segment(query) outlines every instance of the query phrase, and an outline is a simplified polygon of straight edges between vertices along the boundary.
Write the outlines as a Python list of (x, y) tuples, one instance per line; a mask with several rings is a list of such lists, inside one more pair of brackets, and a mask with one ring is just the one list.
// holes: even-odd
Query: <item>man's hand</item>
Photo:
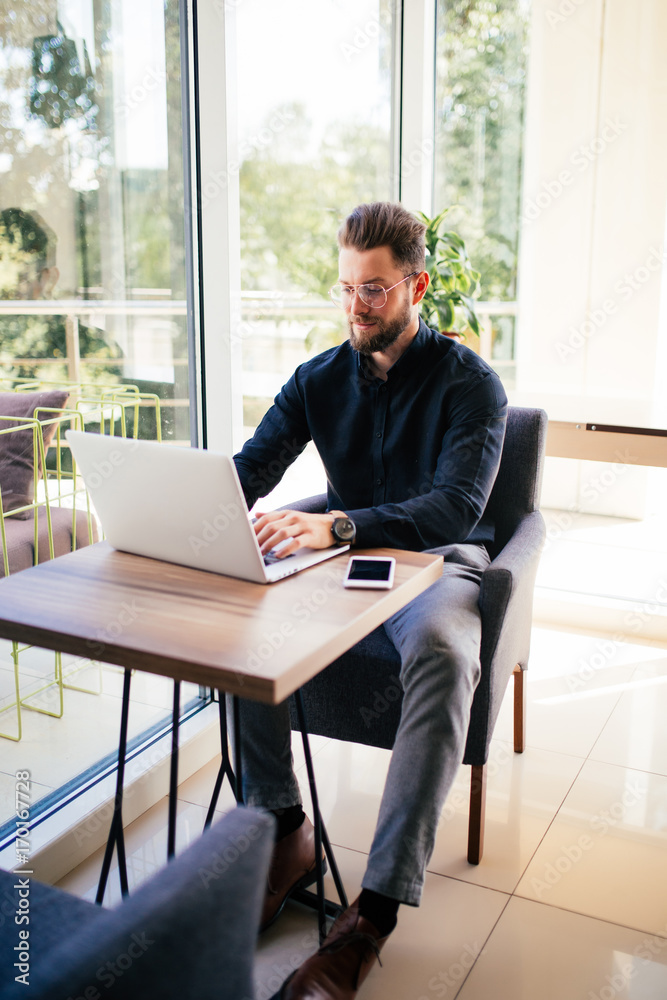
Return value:
[(309, 547), (315, 549), (324, 549), (334, 545), (335, 541), (331, 531), (334, 516), (346, 516), (338, 512), (331, 512), (323, 514), (306, 513), (292, 510), (284, 510), (263, 514), (257, 513), (254, 527), (262, 554), (266, 555), (269, 551), (287, 539), (292, 540), (282, 546), (276, 555), (281, 558), (291, 554), (303, 547)]

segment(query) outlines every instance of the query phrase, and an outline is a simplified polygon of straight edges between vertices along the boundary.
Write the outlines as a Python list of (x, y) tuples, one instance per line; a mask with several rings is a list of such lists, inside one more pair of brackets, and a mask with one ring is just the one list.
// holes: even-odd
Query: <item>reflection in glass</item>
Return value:
[[(147, 405), (126, 407), (127, 434), (134, 433), (137, 416), (139, 435), (190, 444), (189, 420), (179, 0), (32, 0), (3, 6), (0, 61), (0, 393), (31, 383), (30, 388), (66, 386), (71, 400), (99, 396), (105, 386), (137, 387)], [(29, 765), (39, 794), (33, 802), (33, 817), (56, 806), (63, 785), (82, 781), (106, 754), (108, 767), (114, 767), (121, 672), (106, 665), (99, 675), (95, 664), (65, 657), (65, 679), (77, 675), (66, 692), (62, 719), (25, 712), (28, 737), (16, 744), (1, 740), (6, 772), (26, 766), (26, 743), (33, 749)], [(137, 676), (133, 683), (130, 739), (145, 740), (147, 728), (163, 730), (174, 686), (164, 678)], [(22, 697), (53, 670), (53, 654), (34, 648), (21, 650), (19, 669)], [(0, 642), (0, 712), (11, 712), (11, 646)], [(5, 796), (5, 811), (0, 810), (0, 841), (16, 832)], [(182, 706), (200, 694), (190, 685), (182, 694)], [(110, 425), (121, 406), (105, 406)], [(42, 686), (44, 699), (50, 698), (50, 685)], [(159, 396), (159, 410), (148, 394)]]
[[(29, 4), (14, 5), (5, 13), (0, 63), (1, 204), (0, 235), (0, 368), (7, 388), (19, 377), (90, 385), (131, 384), (164, 400), (162, 433), (166, 439), (189, 441), (182, 148), (181, 143), (180, 38), (177, 0), (118, 0), (100, 5), (87, 0), (76, 3), (34, 0)], [(40, 234), (47, 234), (47, 264), (37, 261)], [(31, 219), (36, 234), (30, 244)], [(35, 301), (32, 311), (24, 300)]]

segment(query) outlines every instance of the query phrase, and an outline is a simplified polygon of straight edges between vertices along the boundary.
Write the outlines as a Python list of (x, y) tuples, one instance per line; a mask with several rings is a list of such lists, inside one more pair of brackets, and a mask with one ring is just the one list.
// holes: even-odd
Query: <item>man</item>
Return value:
[[(313, 439), (329, 477), (327, 514), (280, 511), (259, 515), (254, 527), (263, 553), (284, 541), (283, 557), (303, 546), (325, 548), (346, 541), (364, 547), (383, 546), (443, 553), (443, 577), (383, 625), (401, 656), (402, 712), (361, 894), (335, 924), (322, 947), (287, 980), (280, 993), (282, 1000), (349, 1000), (354, 997), (396, 923), (399, 904), (418, 905), (441, 811), (462, 758), (471, 703), (479, 677), (480, 620), (478, 606), (479, 582), (489, 559), (484, 543), (493, 540), (493, 526), (482, 517), (500, 462), (506, 416), (506, 397), (496, 373), (467, 348), (425, 326), (418, 313), (429, 282), (424, 266), (424, 226), (400, 206), (379, 202), (354, 209), (339, 231), (339, 282), (331, 292), (347, 313), (350, 340), (300, 365), (235, 461), (249, 507), (279, 481), (288, 462)], [(263, 927), (275, 920), (293, 888), (314, 882), (315, 853), (312, 826), (305, 817), (292, 767), (288, 708), (241, 703), (245, 802), (272, 810), (278, 818), (278, 834), (263, 913)]]
[(56, 237), (54, 232), (37, 212), (25, 212), (17, 207), (0, 210), (0, 298), (37, 299), (51, 297), (54, 287), (58, 280), (59, 272), (55, 264)]

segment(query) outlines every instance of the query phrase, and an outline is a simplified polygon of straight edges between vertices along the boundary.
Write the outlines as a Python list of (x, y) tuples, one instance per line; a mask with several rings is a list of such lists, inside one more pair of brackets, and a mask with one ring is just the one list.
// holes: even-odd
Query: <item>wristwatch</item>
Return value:
[(353, 544), (356, 536), (356, 528), (354, 522), (348, 517), (335, 516), (331, 526), (331, 531), (336, 544)]

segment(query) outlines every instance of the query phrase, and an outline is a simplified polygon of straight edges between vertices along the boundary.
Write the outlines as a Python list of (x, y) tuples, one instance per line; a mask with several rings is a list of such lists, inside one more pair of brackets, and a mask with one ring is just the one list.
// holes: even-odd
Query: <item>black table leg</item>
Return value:
[(241, 743), (240, 720), (240, 698), (234, 694), (233, 699), (233, 717), (234, 739), (235, 790), (235, 796), (238, 804), (243, 804), (242, 773), (242, 754)]
[(126, 757), (131, 675), (131, 670), (126, 668), (124, 676), (119, 742), (118, 761), (116, 789), (113, 814), (99, 881), (96, 899), (96, 903), (101, 905), (103, 900), (113, 855), (114, 847), (117, 847), (120, 885), (123, 898), (128, 895), (128, 885), (122, 814), (124, 774)]
[[(347, 910), (348, 902), (334, 855), (321, 816), (307, 729), (305, 711), (301, 690), (299, 688), (294, 695), (298, 719), (301, 730), (313, 810), (313, 821), (315, 832), (315, 844), (317, 872), (317, 904), (319, 923), (320, 944), (326, 936), (326, 915), (333, 909), (337, 914), (338, 908), (329, 904), (324, 895), (324, 876), (322, 862), (322, 843), (324, 848), (342, 908)], [(294, 898), (306, 903), (313, 893), (305, 893), (294, 894)]]
[(175, 853), (177, 802), (178, 770), (179, 740), (180, 703), (180, 681), (174, 681), (172, 717), (172, 737), (169, 792), (167, 859), (173, 858)]
[[(319, 804), (301, 691), (297, 691), (294, 696), (301, 730), (313, 810), (313, 821), (315, 832), (317, 894), (303, 888), (292, 893), (292, 899), (318, 911), (320, 943), (326, 935), (326, 918), (339, 916), (340, 912), (348, 907), (348, 902), (329, 838), (322, 820)], [(228, 736), (225, 696), (219, 691), (219, 707), (222, 761), (217, 776), (205, 823), (205, 829), (211, 823), (223, 781), (227, 776), (238, 803), (243, 805), (242, 782), (242, 759), (240, 725), (240, 706), (238, 697), (233, 695), (233, 717), (234, 769), (229, 759)], [(322, 861), (322, 845), (330, 868), (340, 903), (336, 904), (324, 897), (324, 875)]]
[(228, 778), (232, 789), (236, 794), (236, 777), (232, 768), (229, 754), (228, 737), (228, 730), (226, 712), (226, 698), (223, 692), (218, 691), (221, 750), (221, 762), (204, 826), (205, 830), (210, 826), (217, 803), (224, 778)]

